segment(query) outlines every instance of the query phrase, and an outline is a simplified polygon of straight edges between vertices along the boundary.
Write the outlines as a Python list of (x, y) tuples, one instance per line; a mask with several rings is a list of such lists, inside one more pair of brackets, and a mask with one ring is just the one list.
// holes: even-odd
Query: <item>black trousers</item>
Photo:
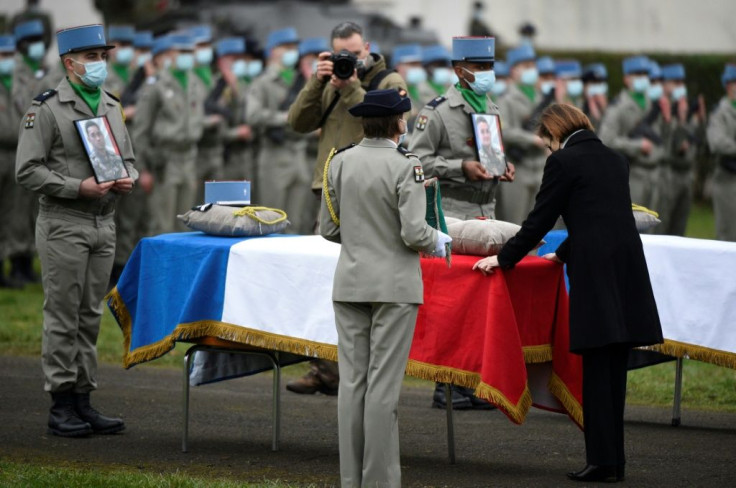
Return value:
[(623, 424), (625, 403), (629, 347), (622, 345), (612, 345), (582, 352), (583, 366), (583, 406), (584, 432), (587, 464), (603, 466), (616, 466), (625, 464), (624, 447), (624, 428)]

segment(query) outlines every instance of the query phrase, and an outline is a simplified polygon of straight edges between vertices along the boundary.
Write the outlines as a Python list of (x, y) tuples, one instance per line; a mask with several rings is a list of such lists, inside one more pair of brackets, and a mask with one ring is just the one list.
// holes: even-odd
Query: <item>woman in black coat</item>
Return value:
[(624, 158), (604, 145), (596, 136), (587, 117), (577, 108), (564, 104), (553, 104), (542, 113), (538, 133), (552, 152), (546, 162), (542, 183), (533, 209), (516, 235), (503, 248), (498, 255), (485, 258), (475, 263), (474, 268), (488, 274), (496, 267), (510, 269), (537, 245), (561, 214), (568, 229), (568, 237), (555, 252), (543, 257), (559, 263), (566, 263), (570, 286), (570, 350), (583, 356), (583, 411), (587, 465), (582, 471), (567, 474), (569, 478), (578, 481), (620, 481), (624, 479), (623, 421), (629, 348), (663, 342), (662, 332), (641, 241), (635, 226), (629, 190), (629, 165)]

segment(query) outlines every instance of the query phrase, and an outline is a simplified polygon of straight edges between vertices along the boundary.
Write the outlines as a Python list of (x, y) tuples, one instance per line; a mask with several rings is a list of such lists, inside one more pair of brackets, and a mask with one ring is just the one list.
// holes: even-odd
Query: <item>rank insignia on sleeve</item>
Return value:
[(36, 114), (34, 113), (28, 113), (26, 116), (24, 124), (24, 128), (26, 129), (30, 129), (34, 127)]
[(415, 124), (415, 128), (418, 130), (424, 130), (426, 127), (428, 121), (428, 117), (425, 115), (422, 115), (418, 116)]
[(422, 166), (414, 166), (413, 168), (414, 172), (415, 182), (420, 183), (424, 182), (425, 180), (424, 174)]

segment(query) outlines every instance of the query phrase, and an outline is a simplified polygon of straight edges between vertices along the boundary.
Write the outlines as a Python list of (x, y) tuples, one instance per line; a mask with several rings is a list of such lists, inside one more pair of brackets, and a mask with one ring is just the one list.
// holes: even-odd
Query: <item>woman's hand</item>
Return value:
[(564, 264), (564, 262), (553, 252), (554, 253), (549, 253), (542, 256), (545, 259), (553, 262), (559, 264)]
[(499, 267), (498, 258), (494, 255), (482, 259), (478, 261), (474, 264), (472, 269), (481, 271), (485, 275), (492, 274), (495, 267)]

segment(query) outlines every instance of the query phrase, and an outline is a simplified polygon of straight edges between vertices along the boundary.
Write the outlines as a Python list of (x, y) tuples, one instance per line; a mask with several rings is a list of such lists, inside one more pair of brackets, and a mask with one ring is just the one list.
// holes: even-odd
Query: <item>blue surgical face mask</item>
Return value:
[(34, 60), (40, 60), (44, 58), (46, 51), (43, 41), (37, 41), (29, 44), (28, 49), (28, 57)]
[(673, 101), (678, 101), (683, 98), (687, 96), (687, 89), (685, 85), (679, 85), (673, 89), (671, 93), (671, 97)]
[(132, 60), (134, 55), (134, 51), (132, 47), (126, 47), (120, 47), (115, 50), (115, 55), (116, 63), (120, 65), (129, 65)]
[(172, 64), (172, 59), (169, 57), (167, 57), (163, 59), (162, 64), (163, 69), (167, 69), (171, 68)]
[(451, 83), (452, 85), (456, 85), (459, 81), (459, 78), (455, 72), (454, 71), (452, 72)]
[(635, 76), (632, 82), (632, 90), (637, 93), (646, 93), (650, 85), (649, 78), (646, 76)]
[(547, 80), (540, 83), (540, 91), (541, 91), (543, 95), (548, 95), (552, 90), (555, 86), (555, 81), (551, 80)]
[(463, 67), (465, 71), (473, 74), (475, 78), (474, 82), (467, 81), (473, 91), (478, 95), (484, 95), (490, 92), (495, 80), (495, 74), (494, 70), (471, 72)]
[(0, 59), (0, 75), (7, 75), (12, 74), (15, 66), (15, 59), (11, 57)]
[(500, 96), (504, 94), (506, 92), (507, 88), (507, 82), (504, 80), (496, 80), (492, 87), (491, 92), (492, 94), (496, 96)]
[(573, 80), (568, 80), (566, 84), (567, 92), (570, 97), (575, 98), (579, 97), (583, 92), (583, 82), (577, 78)]
[(85, 63), (82, 63), (72, 59), (73, 62), (77, 64), (83, 65), (85, 69), (85, 73), (81, 75), (75, 71), (74, 72), (81, 80), (85, 85), (91, 88), (95, 88), (101, 86), (104, 82), (107, 76), (107, 64), (105, 60)]
[(412, 85), (417, 85), (423, 83), (427, 78), (426, 72), (423, 68), (419, 67), (409, 67), (406, 73), (406, 80), (407, 84)]
[(440, 85), (448, 85), (452, 80), (452, 75), (455, 73), (449, 68), (438, 67), (433, 70), (432, 75), (432, 80), (435, 84)]
[(176, 57), (175, 64), (176, 68), (183, 71), (190, 70), (194, 67), (194, 55), (191, 53), (179, 53)]
[(281, 61), (282, 66), (286, 68), (293, 68), (296, 64), (299, 58), (298, 50), (294, 49), (291, 49), (286, 51), (282, 54)]
[(145, 54), (140, 54), (136, 59), (136, 63), (138, 67), (141, 67), (145, 65), (145, 63), (149, 61), (152, 57), (151, 53), (143, 53)]
[(608, 90), (608, 85), (604, 82), (600, 83), (592, 83), (588, 86), (587, 90), (589, 96), (606, 95)]
[(649, 99), (654, 101), (658, 100), (662, 97), (663, 93), (663, 87), (661, 83), (657, 83), (648, 87), (647, 92)]
[(200, 48), (195, 51), (195, 60), (197, 65), (202, 66), (207, 66), (211, 64), (213, 60), (213, 49), (210, 47), (206, 47), (204, 48)]
[(254, 60), (247, 62), (248, 68), (247, 72), (247, 76), (254, 78), (261, 74), (263, 67), (263, 62), (260, 60)]
[(521, 84), (526, 85), (534, 85), (538, 80), (539, 76), (538, 71), (536, 67), (531, 67), (523, 70), (521, 74), (520, 79)]
[(242, 60), (235, 60), (231, 66), (231, 70), (233, 74), (236, 78), (245, 78), (248, 74), (247, 68), (248, 68), (246, 61), (241, 59)]

